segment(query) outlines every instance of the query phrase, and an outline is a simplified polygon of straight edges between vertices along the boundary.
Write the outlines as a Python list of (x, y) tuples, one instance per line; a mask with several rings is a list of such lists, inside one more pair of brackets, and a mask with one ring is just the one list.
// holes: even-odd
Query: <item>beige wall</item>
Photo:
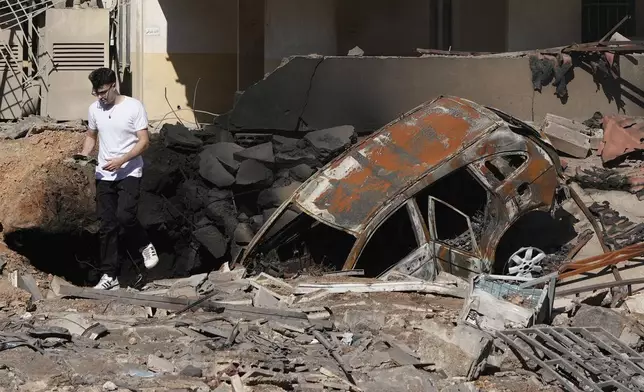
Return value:
[[(159, 120), (171, 110), (165, 100), (165, 88), (169, 102), (173, 108), (197, 109), (219, 113), (231, 109), (237, 82), (237, 1), (221, 0), (190, 0), (189, 2), (173, 0), (145, 0), (142, 7), (143, 49), (141, 73), (143, 79), (141, 97), (147, 109), (150, 120)], [(182, 111), (178, 114), (187, 121), (195, 121), (190, 111)], [(200, 115), (199, 121), (212, 121), (212, 117)], [(196, 103), (192, 99), (199, 80)]]
[(506, 50), (507, 10), (507, 0), (452, 0), (452, 50), (463, 51), (501, 52)]
[(265, 71), (270, 72), (281, 63), (283, 58), (300, 54), (308, 54), (335, 55), (337, 51), (336, 42), (335, 6), (334, 0), (266, 0), (265, 19)]
[(581, 0), (542, 0), (536, 1), (514, 0), (508, 0), (508, 18), (507, 51), (518, 51), (562, 46), (581, 42), (581, 21), (582, 15)]

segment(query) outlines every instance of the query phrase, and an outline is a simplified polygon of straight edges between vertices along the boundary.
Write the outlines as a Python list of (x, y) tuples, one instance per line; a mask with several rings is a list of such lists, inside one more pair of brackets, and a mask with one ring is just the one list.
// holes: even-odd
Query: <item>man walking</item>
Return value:
[(126, 239), (142, 253), (145, 267), (151, 269), (160, 261), (155, 249), (137, 218), (137, 212), (143, 166), (142, 153), (149, 145), (148, 123), (146, 111), (142, 103), (136, 99), (122, 95), (116, 89), (116, 73), (109, 68), (98, 68), (89, 75), (92, 86), (92, 94), (99, 99), (89, 106), (88, 121), (88, 129), (81, 154), (87, 156), (92, 152), (98, 139), (98, 164), (96, 168), (96, 189), (97, 211), (100, 221), (100, 253), (102, 276), (95, 289), (119, 289), (118, 275), (121, 265), (119, 258), (119, 232), (121, 228), (125, 231)]

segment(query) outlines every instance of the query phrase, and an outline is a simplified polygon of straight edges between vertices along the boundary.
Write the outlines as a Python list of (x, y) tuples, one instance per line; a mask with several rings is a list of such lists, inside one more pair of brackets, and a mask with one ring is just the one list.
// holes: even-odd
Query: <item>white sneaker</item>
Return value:
[(158, 264), (159, 260), (155, 247), (151, 243), (141, 250), (142, 255), (144, 260), (144, 264), (147, 269), (150, 269), (154, 267)]
[(108, 276), (107, 274), (103, 274), (99, 282), (95, 287), (94, 285), (94, 289), (107, 290), (116, 290), (120, 288), (119, 282), (117, 278), (113, 278)]

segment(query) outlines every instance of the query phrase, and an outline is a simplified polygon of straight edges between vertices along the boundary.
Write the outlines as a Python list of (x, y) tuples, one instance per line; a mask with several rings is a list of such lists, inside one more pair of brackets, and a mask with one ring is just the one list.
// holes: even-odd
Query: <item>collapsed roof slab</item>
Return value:
[(549, 113), (577, 120), (586, 120), (597, 110), (605, 114), (618, 113), (621, 106), (627, 115), (644, 116), (644, 73), (638, 71), (637, 63), (644, 61), (644, 55), (632, 55), (620, 62), (621, 80), (614, 85), (596, 86), (591, 74), (577, 66), (571, 73), (575, 75), (568, 85), (569, 97), (565, 103), (554, 95), (555, 86), (545, 86), (541, 93), (533, 92), (528, 55), (504, 54), (474, 56), (370, 57), (328, 57), (312, 56), (292, 57), (263, 80), (248, 88), (240, 98), (231, 114), (230, 129), (292, 131), (306, 127), (313, 130), (352, 124), (359, 133), (370, 132), (380, 128), (409, 109), (440, 95), (458, 96), (500, 109), (524, 120), (540, 121)]

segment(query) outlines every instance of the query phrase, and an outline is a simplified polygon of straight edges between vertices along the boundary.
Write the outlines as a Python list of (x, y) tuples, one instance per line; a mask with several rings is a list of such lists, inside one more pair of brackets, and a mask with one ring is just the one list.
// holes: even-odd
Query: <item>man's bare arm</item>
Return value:
[(82, 151), (80, 155), (89, 156), (90, 154), (94, 149), (96, 145), (97, 137), (97, 131), (89, 129), (87, 129)]

